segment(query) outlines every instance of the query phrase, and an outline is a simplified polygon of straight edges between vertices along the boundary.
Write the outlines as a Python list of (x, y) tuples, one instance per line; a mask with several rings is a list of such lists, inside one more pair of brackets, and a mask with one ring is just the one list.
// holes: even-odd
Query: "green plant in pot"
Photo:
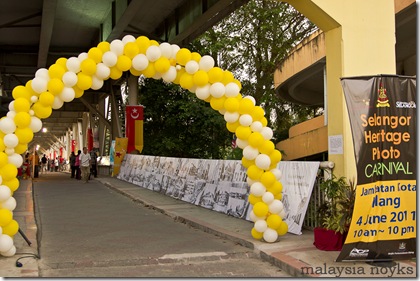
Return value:
[(334, 175), (330, 178), (321, 183), (320, 187), (325, 196), (325, 202), (317, 209), (317, 220), (319, 227), (314, 229), (314, 244), (318, 249), (325, 250), (341, 250), (341, 249), (350, 226), (353, 210), (355, 198), (356, 187), (353, 181), (349, 181), (348, 184), (345, 177), (338, 178)]

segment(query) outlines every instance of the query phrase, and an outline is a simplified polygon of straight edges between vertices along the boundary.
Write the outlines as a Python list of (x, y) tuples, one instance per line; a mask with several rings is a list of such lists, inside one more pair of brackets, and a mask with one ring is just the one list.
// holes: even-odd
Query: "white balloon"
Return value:
[(14, 148), (11, 148), (7, 147), (4, 152), (9, 156), (14, 154), (15, 152)]
[(174, 66), (170, 66), (169, 70), (166, 73), (162, 74), (162, 79), (167, 82), (172, 82), (176, 79), (177, 73), (176, 68)]
[(35, 74), (35, 77), (38, 77), (46, 79), (48, 81), (50, 78), (49, 74), (48, 69), (44, 68), (41, 68), (37, 70)]
[(31, 108), (29, 111), (30, 116), (34, 116), (35, 114), (33, 110)]
[(252, 178), (247, 177), (246, 181), (248, 185), (248, 186), (252, 186), (253, 183), (258, 182), (255, 180), (250, 179)]
[(172, 51), (172, 55), (171, 58), (176, 58), (176, 56), (177, 52), (181, 49), (180, 48), (178, 45), (174, 44), (172, 44), (171, 47)]
[(34, 133), (39, 132), (42, 128), (42, 122), (38, 117), (32, 116), (31, 117), (31, 122), (29, 126), (29, 127)]
[(13, 120), (14, 120), (15, 115), (16, 117), (16, 112), (14, 111), (9, 111), (6, 115), (7, 117)]
[(39, 94), (43, 92), (47, 91), (48, 80), (42, 77), (35, 77), (32, 81), (31, 86), (34, 91)]
[(103, 80), (107, 79), (110, 75), (110, 68), (103, 63), (98, 63), (97, 65), (97, 69), (95, 74), (98, 78)]
[(254, 121), (251, 125), (250, 127), (253, 132), (260, 132), (262, 130), (263, 126), (261, 122), (259, 121)]
[(164, 42), (160, 44), (159, 47), (161, 51), (161, 56), (163, 56), (169, 59), (170, 58), (172, 57), (172, 48), (170, 44), (166, 42)]
[(34, 103), (38, 101), (38, 97), (34, 95), (33, 96), (32, 95), (30, 99), (32, 103)]
[(105, 82), (101, 79), (100, 79), (95, 75), (93, 75), (92, 78), (92, 84), (91, 89), (96, 90), (97, 90), (101, 89), (104, 83)]
[(5, 257), (11, 257), (15, 255), (16, 253), (16, 248), (14, 245), (10, 248), (11, 249), (5, 252), (0, 252), (1, 255)]
[(59, 95), (60, 99), (64, 102), (71, 102), (75, 97), (75, 92), (73, 88), (68, 87), (64, 87), (64, 88), (60, 94)]
[(244, 114), (240, 116), (239, 121), (239, 122), (241, 125), (246, 127), (251, 125), (253, 121), (252, 116), (248, 114)]
[(4, 185), (0, 185), (0, 202), (3, 202), (7, 200), (11, 197), (12, 194), (10, 188)]
[(285, 209), (282, 209), (279, 214), (279, 215), (283, 220), (285, 218), (287, 214), (286, 215)]
[(262, 197), (263, 202), (267, 204), (268, 205), (270, 205), (273, 201), (275, 199), (273, 194), (270, 192), (265, 192)]
[(76, 57), (70, 57), (66, 62), (66, 66), (68, 70), (74, 73), (76, 73), (80, 72), (80, 67), (81, 63), (79, 59)]
[(245, 96), (244, 98), (250, 99), (253, 103), (255, 106), (256, 103), (255, 98), (251, 96)]
[(86, 59), (88, 58), (88, 54), (87, 52), (83, 52), (78, 55), (78, 59), (80, 62), (80, 63)]
[(162, 78), (162, 73), (156, 72), (153, 76), (152, 78), (156, 80), (158, 80)]
[(269, 156), (265, 154), (259, 154), (255, 159), (255, 163), (257, 167), (263, 170), (267, 170), (270, 166), (271, 164), (271, 160)]
[(71, 71), (68, 71), (63, 75), (62, 80), (63, 82), (65, 87), (72, 87), (77, 84), (78, 79), (76, 73)]
[(225, 85), (220, 82), (215, 82), (217, 83), (213, 83), (210, 87), (210, 93), (213, 97), (218, 98), (222, 97), (224, 95), (225, 91)]
[(228, 97), (234, 97), (238, 95), (240, 90), (238, 85), (232, 81), (225, 86), (225, 95)]
[(6, 134), (3, 139), (4, 145), (9, 148), (13, 148), (17, 146), (19, 142), (19, 140), (17, 136), (13, 133), (8, 133), (10, 134)]
[(64, 103), (64, 102), (59, 96), (55, 96), (54, 99), (52, 106), (53, 109), (58, 109), (62, 107)]
[(9, 236), (5, 234), (1, 234), (0, 237), (0, 253), (7, 252), (13, 247), (13, 239)]
[(243, 140), (238, 138), (236, 140), (236, 144), (239, 148), (243, 149), (249, 145), (248, 141), (247, 140)]
[(147, 57), (143, 54), (138, 54), (133, 58), (132, 63), (133, 68), (137, 70), (137, 71), (141, 71), (147, 68), (149, 61)]
[(264, 127), (260, 132), (263, 136), (265, 140), (271, 140), (272, 136), (273, 138), (273, 133), (272, 129), (268, 127)]
[(280, 169), (274, 168), (276, 169), (272, 169), (271, 171), (275, 176), (277, 180), (280, 180), (282, 176), (282, 173)]
[(264, 231), (263, 236), (264, 240), (269, 243), (272, 243), (276, 241), (278, 237), (278, 234), (276, 230), (269, 228), (268, 228)]
[(118, 57), (117, 56), (114, 52), (110, 51), (108, 51), (103, 54), (102, 59), (103, 63), (108, 67), (112, 67), (116, 65)]
[(3, 117), (5, 118), (0, 119), (0, 129), (3, 133), (8, 134), (13, 133), (16, 129), (16, 125), (13, 119), (8, 117)]
[[(17, 204), (16, 199), (12, 196), (5, 201), (4, 202), (0, 202), (0, 208), (2, 208), (6, 209), (10, 211), (12, 211), (16, 208)], [(0, 232), (1, 235), (1, 230)], [(1, 226), (0, 228), (1, 229)]]
[(201, 99), (202, 100), (206, 100), (210, 95), (210, 84), (208, 84), (206, 85), (201, 87), (197, 87), (196, 91), (195, 95), (196, 93), (197, 98)]
[(190, 74), (193, 74), (198, 71), (199, 67), (198, 63), (196, 61), (192, 60), (191, 60), (186, 63), (185, 68), (186, 72)]
[(159, 47), (160, 46), (151, 45), (153, 46), (149, 46), (146, 51), (146, 56), (149, 61), (153, 62), (160, 58), (161, 56), (161, 51)]
[(259, 220), (264, 220), (265, 222), (265, 218), (264, 217), (260, 217), (256, 216), (254, 212), (253, 211), (252, 209), (250, 212), (250, 217), (251, 221), (255, 223), (256, 222)]
[(252, 184), (250, 188), (250, 193), (258, 197), (263, 196), (266, 192), (266, 188), (262, 183), (257, 181)]
[(208, 55), (205, 55), (201, 57), (199, 63), (199, 69), (206, 71), (208, 71), (213, 68), (215, 63), (213, 58), (212, 57)]
[(21, 155), (16, 153), (15, 153), (12, 155), (8, 156), (8, 162), (12, 164), (18, 168), (23, 165), (23, 159)]
[(217, 111), (222, 115), (223, 115), (227, 112), (226, 111), (225, 109), (221, 109)]
[(257, 220), (254, 224), (254, 226), (255, 230), (262, 233), (267, 230), (268, 226), (267, 227), (267, 223), (264, 219), (261, 219)]
[(114, 53), (117, 56), (119, 56), (123, 54), (124, 50), (124, 44), (121, 40), (117, 39), (114, 39), (110, 44), (110, 51)]
[(233, 123), (236, 122), (239, 118), (239, 113), (237, 112), (226, 112), (224, 115), (224, 117), (225, 121), (229, 123)]
[(126, 35), (122, 38), (122, 42), (125, 44), (129, 42), (135, 42), (136, 40), (136, 38), (132, 35)]
[(276, 199), (274, 199), (272, 203), (268, 205), (269, 209), (270, 212), (274, 214), (276, 214), (280, 213), (283, 209), (284, 208), (283, 204), (280, 200)]
[(9, 104), (8, 108), (9, 108), (10, 111), (14, 111), (15, 110), (14, 107), (14, 102), (16, 101), (12, 100)]
[(243, 156), (248, 160), (253, 160), (257, 157), (259, 153), (258, 149), (251, 147), (253, 146), (247, 145), (243, 150)]

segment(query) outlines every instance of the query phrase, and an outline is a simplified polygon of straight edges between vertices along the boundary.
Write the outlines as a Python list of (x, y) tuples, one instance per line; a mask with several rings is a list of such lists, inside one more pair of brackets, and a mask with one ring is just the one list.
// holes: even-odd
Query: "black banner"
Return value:
[(383, 75), (379, 76), (343, 78), (341, 82), (343, 87), (350, 119), (357, 169), (357, 194), (350, 228), (343, 248), (336, 261), (344, 261), (357, 260), (370, 261), (408, 259), (416, 256), (416, 110), (416, 79), (412, 77)]

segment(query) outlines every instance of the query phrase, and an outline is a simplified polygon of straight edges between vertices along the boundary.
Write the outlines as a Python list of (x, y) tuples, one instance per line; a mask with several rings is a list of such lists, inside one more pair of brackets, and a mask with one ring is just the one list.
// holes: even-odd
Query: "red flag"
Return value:
[(91, 128), (89, 128), (88, 131), (88, 140), (87, 138), (88, 145), (87, 147), (89, 152), (92, 151), (93, 147), (93, 132)]
[(126, 118), (125, 135), (128, 140), (127, 149), (127, 153), (129, 153), (136, 149), (141, 153), (143, 146), (143, 105), (126, 105)]

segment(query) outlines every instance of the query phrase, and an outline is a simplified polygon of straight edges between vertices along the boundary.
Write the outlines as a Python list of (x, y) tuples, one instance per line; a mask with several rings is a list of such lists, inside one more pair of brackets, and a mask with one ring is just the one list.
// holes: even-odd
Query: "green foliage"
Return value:
[(356, 187), (353, 181), (351, 181), (347, 184), (345, 177), (338, 178), (333, 175), (331, 179), (328, 179), (321, 183), (321, 190), (324, 194), (327, 200), (317, 209), (318, 219), (318, 223), (323, 227), (342, 234), (348, 231), (350, 225), (354, 207)]
[(223, 116), (216, 112), (206, 103), (198, 99), (190, 92), (184, 90), (177, 85), (164, 83), (160, 80), (149, 79), (145, 79), (139, 90), (140, 94), (139, 102), (144, 106), (144, 148), (141, 154), (177, 157), (211, 159), (223, 159), (227, 156), (231, 144), (232, 134), (227, 130)]

